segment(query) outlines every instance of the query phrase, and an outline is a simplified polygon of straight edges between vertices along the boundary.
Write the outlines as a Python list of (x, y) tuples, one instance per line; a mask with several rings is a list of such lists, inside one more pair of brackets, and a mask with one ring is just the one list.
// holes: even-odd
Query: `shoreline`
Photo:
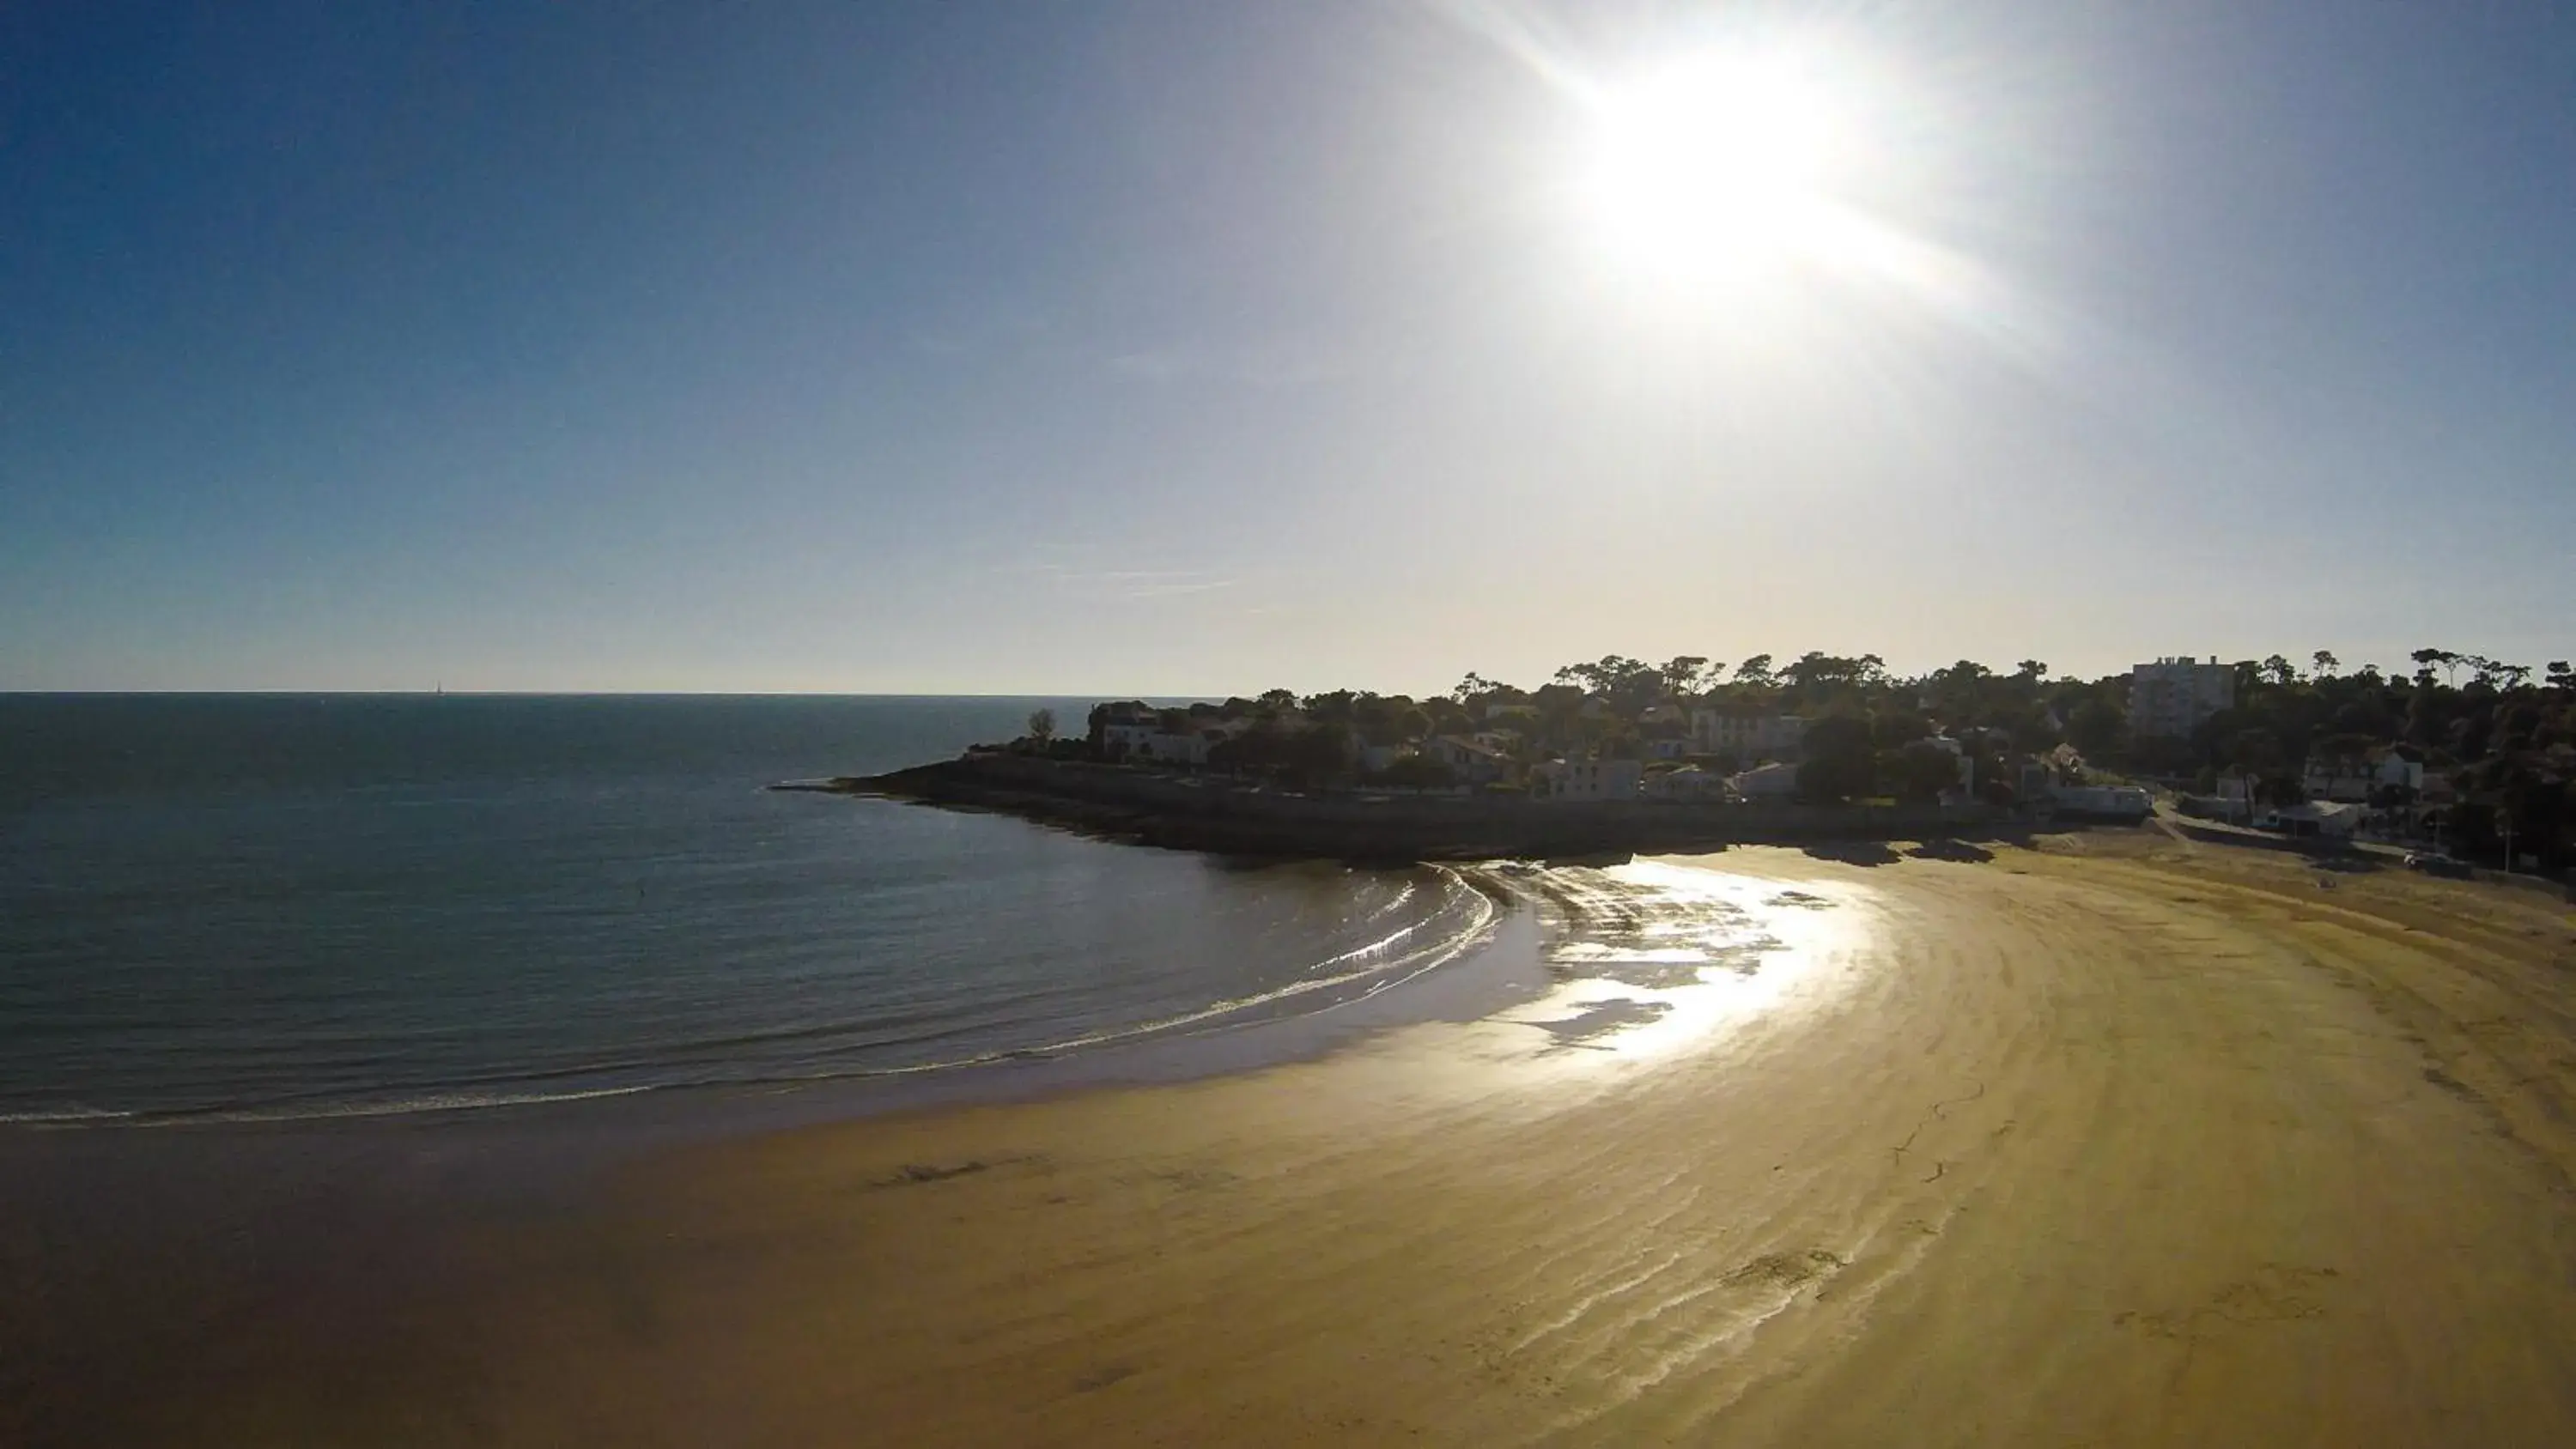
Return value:
[(850, 1118), (958, 1103), (1019, 1100), (1106, 1085), (1174, 1082), (1238, 1073), (1321, 1056), (1353, 1040), (1423, 1021), (1469, 1019), (1530, 995), (1542, 985), (1531, 899), (1504, 891), (1495, 881), (1464, 874), (1458, 883), (1492, 904), (1493, 917), (1456, 938), (1453, 951), (1390, 979), (1365, 978), (1320, 989), (1315, 1003), (1288, 1010), (1267, 1009), (1267, 1002), (1213, 1003), (1177, 1020), (1110, 1027), (1098, 1040), (999, 1050), (969, 1059), (759, 1079), (644, 1083), (554, 1093), (504, 1092), (485, 1100), (464, 1100), (462, 1089), (437, 1089), (406, 1099), (171, 1111), (73, 1109), (0, 1118), (0, 1146), (16, 1135), (364, 1130), (371, 1126), (530, 1122), (558, 1114), (597, 1123), (695, 1116), (764, 1120), (772, 1116)]
[[(2061, 837), (2039, 849), (1889, 856), (1874, 865), (1784, 850), (1638, 863), (1623, 878), (1657, 890), (1700, 868), (1754, 883), (1748, 952), (1682, 993), (1701, 1005), (1615, 1010), (1614, 1000), (1681, 1002), (1652, 956), (1662, 934), (1603, 929), (1615, 957), (1533, 1001), (1466, 1020), (1399, 1027), (1319, 1057), (1169, 1085), (1107, 1087), (660, 1143), (537, 1200), (480, 1201), (457, 1189), (496, 1165), (446, 1129), (351, 1134), (379, 1145), (334, 1205), (294, 1202), (290, 1176), (331, 1183), (328, 1163), (299, 1158), (288, 1132), (255, 1170), (223, 1160), (212, 1133), (198, 1165), (260, 1201), (221, 1223), (136, 1171), (107, 1222), (39, 1224), (39, 1232), (161, 1234), (121, 1275), (31, 1298), (92, 1355), (0, 1366), (0, 1404), (24, 1409), (16, 1442), (2562, 1442), (2576, 1409), (2551, 1348), (2576, 1333), (2576, 921), (2526, 893), (2495, 893), (2386, 870), (2322, 890), (2294, 856), (2193, 847), (2156, 833)], [(160, 1311), (236, 1224), (277, 1271), (175, 1317)]]
[(1048, 760), (987, 751), (878, 775), (786, 782), (770, 787), (1001, 813), (1118, 842), (1230, 856), (1392, 863), (1683, 853), (1735, 846), (1957, 838), (2001, 841), (2028, 837), (2033, 823), (1988, 805), (1839, 805), (1629, 800), (1546, 802), (1478, 796), (1406, 795), (1382, 792), (1299, 793), (1214, 776), (1158, 772), (1092, 762)]

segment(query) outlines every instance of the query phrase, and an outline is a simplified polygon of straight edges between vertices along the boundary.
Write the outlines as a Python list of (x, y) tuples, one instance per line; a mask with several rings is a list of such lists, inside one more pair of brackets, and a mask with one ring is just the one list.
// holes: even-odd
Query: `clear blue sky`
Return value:
[[(1494, 3), (133, 5), (84, 2), (0, 7), (0, 688), (404, 688), (1134, 692), (1445, 687), (1467, 668), (1529, 682), (1576, 656), (1878, 651), (1899, 668), (2036, 657), (2089, 675), (2155, 655), (2336, 651), (2349, 665), (2435, 644), (2534, 663), (2576, 652), (2576, 11), (2550, 4), (1507, 5)], [(1794, 52), (1838, 116), (1834, 201), (1893, 246), (1866, 264), (1777, 255), (1713, 280), (1649, 270), (1609, 243), (1577, 176), (1610, 98), (1678, 56)]]

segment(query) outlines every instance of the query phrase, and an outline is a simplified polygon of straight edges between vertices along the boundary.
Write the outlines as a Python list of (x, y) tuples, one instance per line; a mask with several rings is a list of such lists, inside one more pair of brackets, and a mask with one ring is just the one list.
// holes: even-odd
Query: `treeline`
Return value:
[[(1915, 678), (1893, 675), (1879, 655), (1839, 656), (1810, 652), (1782, 665), (1766, 653), (1733, 663), (1682, 655), (1657, 666), (1616, 654), (1559, 668), (1549, 682), (1529, 691), (1470, 672), (1449, 696), (1478, 712), (1500, 705), (1529, 704), (1550, 722), (1582, 717), (1587, 700), (1605, 700), (1612, 737), (1660, 701), (1737, 710), (1747, 714), (1856, 715), (1907, 714), (1925, 725), (1909, 737), (1928, 735), (1933, 719), (1952, 729), (2003, 730), (2053, 746), (2063, 729), (2048, 720), (2052, 690), (2043, 661), (2023, 660), (2008, 675), (1969, 660)], [(1902, 723), (1888, 729), (1906, 734)]]
[[(2281, 654), (2233, 664), (2235, 702), (2180, 738), (2139, 737), (2130, 726), (2130, 676), (2052, 676), (2046, 662), (2026, 658), (2005, 670), (1967, 659), (1917, 675), (1894, 674), (1877, 654), (1673, 658), (1657, 664), (1615, 654), (1565, 666), (1530, 688), (1470, 672), (1445, 694), (1418, 697), (1343, 690), (1301, 696), (1285, 689), (1164, 711), (1165, 728), (1179, 732), (1194, 718), (1253, 722), (1210, 751), (1210, 764), (1315, 783), (1351, 777), (1351, 745), (1398, 746), (1439, 736), (1508, 730), (1522, 764), (1555, 754), (1636, 757), (1654, 742), (1690, 738), (1694, 710), (1808, 718), (1803, 750), (1816, 798), (1927, 795), (1959, 756), (1918, 746), (1937, 732), (1961, 743), (1983, 781), (2009, 776), (2008, 761), (2070, 744), (2094, 765), (2209, 789), (2224, 775), (2248, 780), (2258, 800), (2295, 803), (2309, 759), (2364, 760), (2380, 750), (2399, 749), (2457, 790), (2445, 824), (2456, 849), (2493, 858), (2507, 836), (2551, 869), (2576, 864), (2576, 671), (2563, 659), (2538, 669), (2462, 651), (2426, 647), (2410, 655), (2411, 670), (2347, 669), (2331, 652), (2315, 651), (2300, 664)], [(1435, 766), (1407, 765), (1406, 782), (1437, 783)], [(1106, 705), (1093, 712), (1092, 741), (1098, 741)], [(1723, 769), (1753, 761), (1702, 757)]]
[[(2095, 764), (2212, 790), (2223, 775), (2244, 778), (2260, 801), (2294, 804), (2309, 760), (2361, 761), (2394, 748), (2451, 784), (2458, 798), (2447, 808), (2446, 838), (2463, 853), (2494, 858), (2510, 835), (2516, 854), (2535, 854), (2549, 870), (2576, 865), (2576, 666), (2556, 659), (2537, 669), (2471, 652), (2429, 647), (2410, 653), (2411, 671), (2385, 671), (2368, 664), (2347, 670), (2329, 650), (2308, 654), (2304, 667), (2281, 654), (2233, 663), (2234, 705), (2202, 721), (2185, 737), (2138, 736), (2130, 727), (2130, 675), (2051, 677), (2044, 661), (2022, 660), (2007, 672), (1968, 659), (1918, 675), (1894, 675), (1880, 656), (1807, 653), (1784, 665), (1764, 654), (1734, 664), (1686, 655), (1655, 665), (1617, 655), (1561, 667), (1547, 684), (1529, 691), (1470, 673), (1450, 693), (1472, 709), (1497, 701), (1535, 704), (1560, 716), (1595, 695), (1622, 702), (1678, 697), (1700, 704), (1863, 722), (1883, 751), (1931, 724), (1984, 749), (2041, 753), (2069, 743)], [(1847, 761), (1859, 756), (1846, 733), (1840, 750)], [(1811, 728), (1807, 754), (1819, 753)]]

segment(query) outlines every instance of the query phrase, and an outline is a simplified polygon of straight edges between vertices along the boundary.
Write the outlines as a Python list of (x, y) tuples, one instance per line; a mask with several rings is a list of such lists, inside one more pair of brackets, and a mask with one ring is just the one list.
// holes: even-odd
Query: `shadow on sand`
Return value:
[(1551, 1021), (1524, 1022), (1552, 1036), (1556, 1049), (1612, 1050), (1597, 1039), (1658, 1020), (1673, 1008), (1667, 1003), (1642, 1001), (1631, 998), (1608, 998), (1575, 1002), (1576, 1015)]
[(1886, 843), (1875, 841), (1845, 841), (1812, 844), (1802, 847), (1802, 852), (1811, 858), (1867, 867), (1873, 867), (1896, 863), (1902, 858)]
[(1954, 838), (1940, 838), (1922, 842), (1904, 854), (1913, 858), (1977, 864), (1990, 862), (1996, 858), (1992, 851), (1967, 841)]

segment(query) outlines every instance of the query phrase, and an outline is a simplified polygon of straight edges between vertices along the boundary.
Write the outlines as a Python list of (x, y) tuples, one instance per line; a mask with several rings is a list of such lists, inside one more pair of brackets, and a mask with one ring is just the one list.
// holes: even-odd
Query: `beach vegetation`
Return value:
[(1839, 803), (1872, 795), (1875, 784), (1875, 751), (1870, 721), (1856, 714), (1839, 714), (1820, 719), (1806, 733), (1803, 759), (1797, 773), (1798, 797), (1811, 803)]
[(1882, 755), (1878, 771), (1883, 788), (1898, 801), (1908, 803), (1931, 801), (1960, 784), (1959, 757), (1924, 737)]

